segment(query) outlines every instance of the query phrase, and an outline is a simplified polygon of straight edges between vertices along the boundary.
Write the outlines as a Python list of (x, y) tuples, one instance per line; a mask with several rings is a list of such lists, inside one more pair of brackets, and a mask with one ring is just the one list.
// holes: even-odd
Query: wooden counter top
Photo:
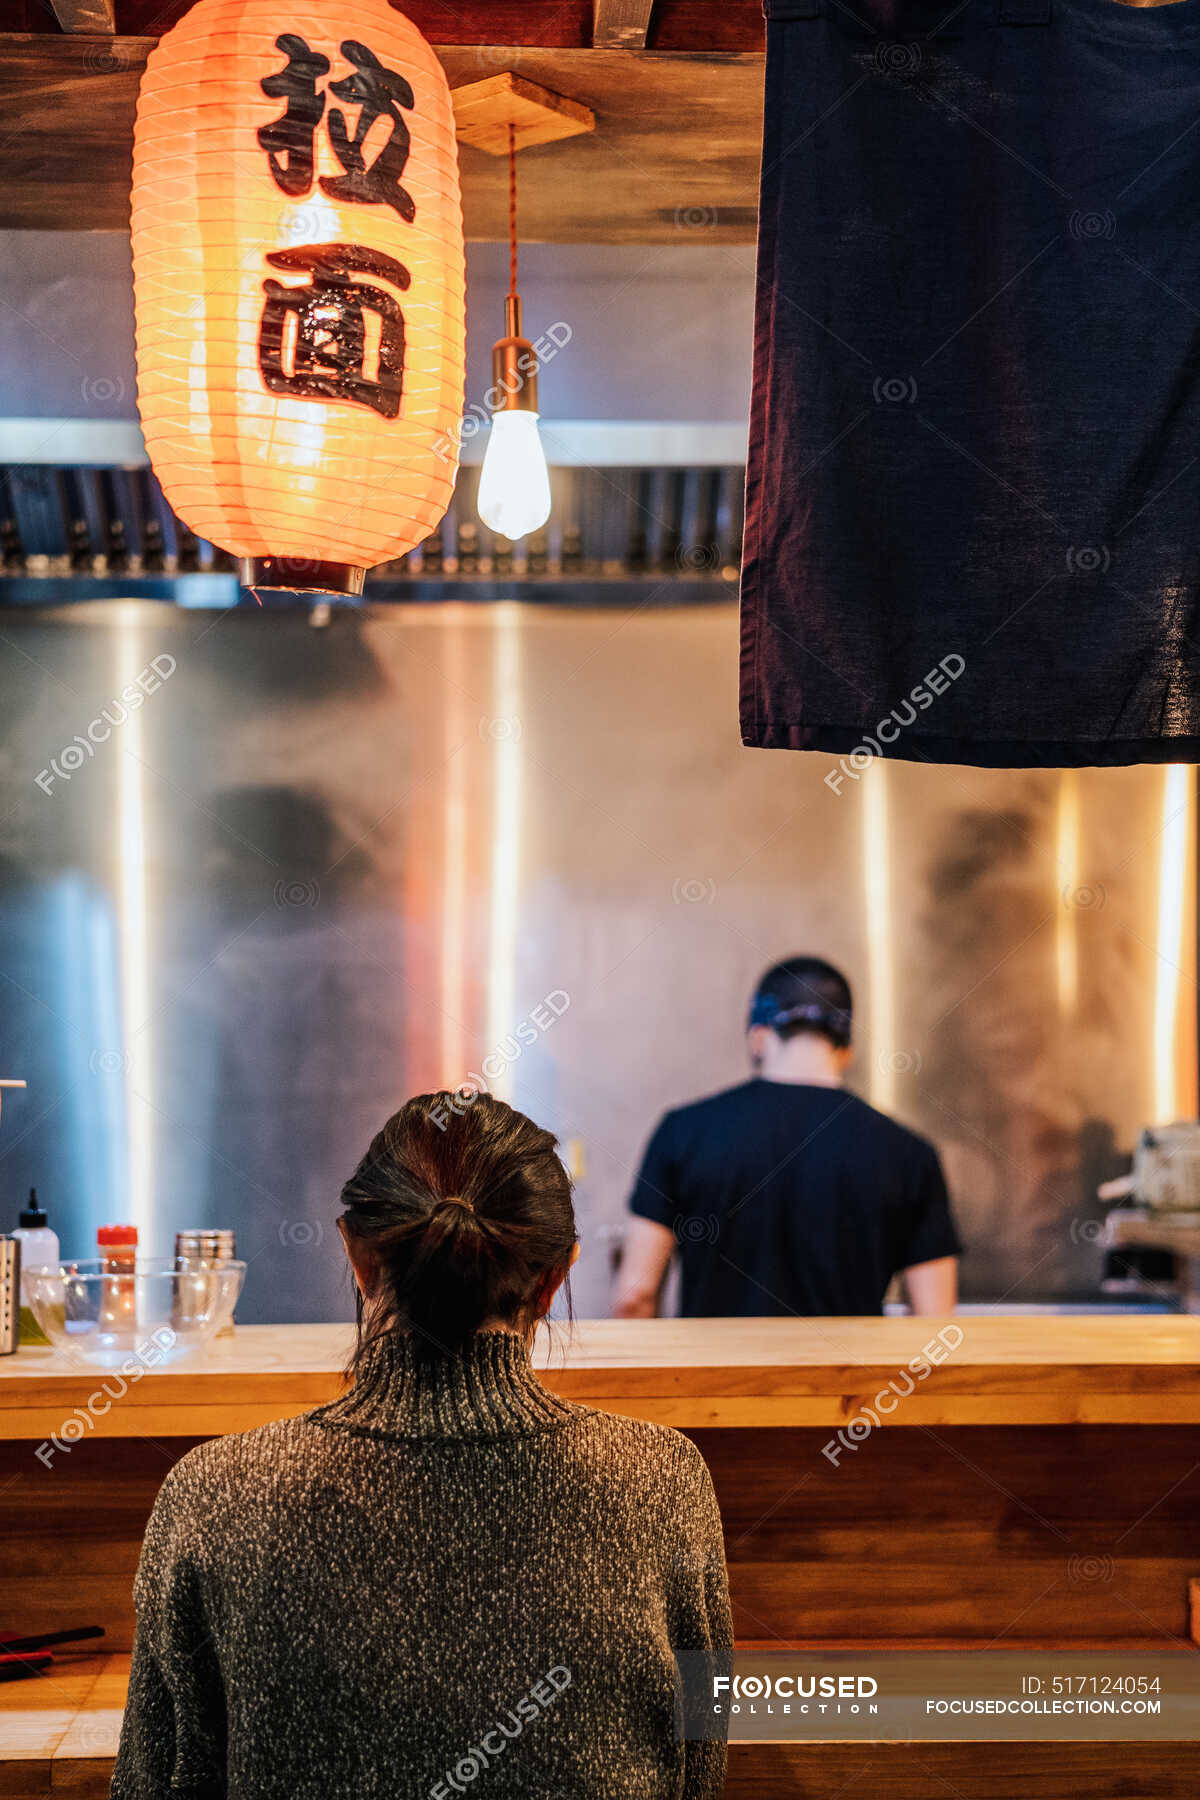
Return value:
[(74, 1796), (106, 1796), (118, 1744), (129, 1671), (128, 1655), (61, 1656), (47, 1675), (0, 1685), (0, 1795), (20, 1800), (67, 1791)]
[[(585, 1321), (540, 1343), (534, 1357), (548, 1385), (568, 1398), (680, 1428), (843, 1426), (868, 1409), (882, 1425), (1127, 1424), (1200, 1423), (1200, 1318), (1155, 1316), (1002, 1318), (965, 1315), (953, 1320), (911, 1319)], [(0, 1439), (45, 1439), (68, 1430), (67, 1441), (101, 1437), (199, 1437), (243, 1430), (320, 1405), (338, 1394), (353, 1332), (341, 1325), (242, 1327), (198, 1356), (128, 1382), (45, 1349), (25, 1348), (0, 1361)]]

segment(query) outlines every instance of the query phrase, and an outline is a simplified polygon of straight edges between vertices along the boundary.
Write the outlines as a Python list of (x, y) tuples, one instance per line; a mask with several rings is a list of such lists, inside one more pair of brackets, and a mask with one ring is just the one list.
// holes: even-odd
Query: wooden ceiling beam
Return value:
[[(522, 49), (513, 60), (520, 78), (593, 111), (597, 129), (523, 150), (521, 225), (525, 241), (593, 243), (740, 243), (754, 240), (761, 137), (763, 66), (761, 56), (712, 54), (630, 56), (628, 52), (581, 47), (563, 50)], [(138, 81), (154, 39), (33, 34), (0, 39), (0, 228), (128, 230), (130, 156)], [(466, 232), (471, 241), (502, 241), (507, 233), (507, 171), (502, 161), (464, 142), (460, 155)], [(476, 46), (434, 46), (454, 90), (504, 68), (495, 51), (482, 58)]]
[[(481, 77), (498, 67), (493, 52), (500, 48), (583, 49), (594, 43), (597, 0), (393, 0), (432, 44), (476, 45), (490, 57), (490, 66), (480, 66)], [(678, 52), (762, 52), (765, 39), (762, 0), (655, 0), (644, 45), (651, 50)], [(158, 38), (180, 19), (193, 0), (110, 0), (118, 36)], [(45, 0), (0, 0), (0, 33), (58, 34), (60, 27)], [(611, 11), (652, 12), (647, 0), (621, 0)], [(60, 0), (67, 9), (102, 5), (106, 0)]]
[(592, 43), (594, 48), (635, 51), (644, 50), (647, 46), (654, 0), (594, 0)]

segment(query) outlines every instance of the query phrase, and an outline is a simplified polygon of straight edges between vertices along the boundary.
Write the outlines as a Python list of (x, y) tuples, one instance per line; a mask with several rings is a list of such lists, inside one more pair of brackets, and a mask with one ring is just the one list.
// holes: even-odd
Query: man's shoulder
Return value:
[(743, 1110), (750, 1101), (756, 1085), (753, 1081), (745, 1081), (703, 1096), (670, 1109), (663, 1115), (663, 1124), (669, 1129), (686, 1130), (726, 1118)]
[(871, 1142), (894, 1155), (902, 1155), (918, 1161), (937, 1160), (937, 1153), (932, 1141), (857, 1095), (846, 1093), (848, 1103), (845, 1118), (856, 1134), (864, 1133), (864, 1141)]

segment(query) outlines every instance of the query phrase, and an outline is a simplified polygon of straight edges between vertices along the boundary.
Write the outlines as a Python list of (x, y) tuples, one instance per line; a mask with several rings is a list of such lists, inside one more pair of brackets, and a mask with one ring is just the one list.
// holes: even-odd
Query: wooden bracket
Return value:
[(654, 0), (593, 0), (593, 48), (632, 50), (642, 50), (646, 47)]
[(64, 33), (75, 34), (110, 35), (115, 34), (115, 0), (52, 0), (53, 11), (59, 25)]
[(494, 156), (507, 156), (509, 147), (509, 125), (515, 126), (515, 147), (519, 149), (595, 130), (595, 116), (590, 108), (507, 71), (454, 89), (451, 95), (459, 141)]

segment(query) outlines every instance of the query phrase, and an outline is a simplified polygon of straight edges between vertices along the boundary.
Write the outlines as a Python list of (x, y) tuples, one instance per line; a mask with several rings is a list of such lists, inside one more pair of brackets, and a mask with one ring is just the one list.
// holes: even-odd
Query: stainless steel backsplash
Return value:
[(844, 965), (857, 991), (856, 1087), (938, 1141), (966, 1237), (965, 1292), (1018, 1301), (1088, 1289), (1099, 1274), (1094, 1183), (1116, 1171), (1143, 1121), (1196, 1110), (1192, 775), (1163, 769), (1001, 772), (875, 763), (840, 771), (824, 756), (745, 751), (736, 739), (736, 617), (732, 606), (647, 608), (633, 614), (503, 605), (365, 609), (315, 627), (304, 612), (210, 614), (137, 601), (0, 614), (0, 1073), (29, 1080), (0, 1119), (0, 1229), (12, 1226), (25, 1187), (36, 1182), (67, 1253), (89, 1254), (97, 1223), (133, 1216), (149, 1250), (167, 1254), (179, 1227), (231, 1225), (250, 1265), (240, 1318), (259, 1321), (348, 1317), (351, 1297), (334, 1228), (340, 1186), (381, 1121), (406, 1095), (478, 1077), (558, 1133), (575, 1171), (584, 1252), (573, 1284), (579, 1314), (604, 1314), (630, 1175), (661, 1110), (744, 1076), (744, 1004), (758, 973), (779, 955), (814, 950)]

